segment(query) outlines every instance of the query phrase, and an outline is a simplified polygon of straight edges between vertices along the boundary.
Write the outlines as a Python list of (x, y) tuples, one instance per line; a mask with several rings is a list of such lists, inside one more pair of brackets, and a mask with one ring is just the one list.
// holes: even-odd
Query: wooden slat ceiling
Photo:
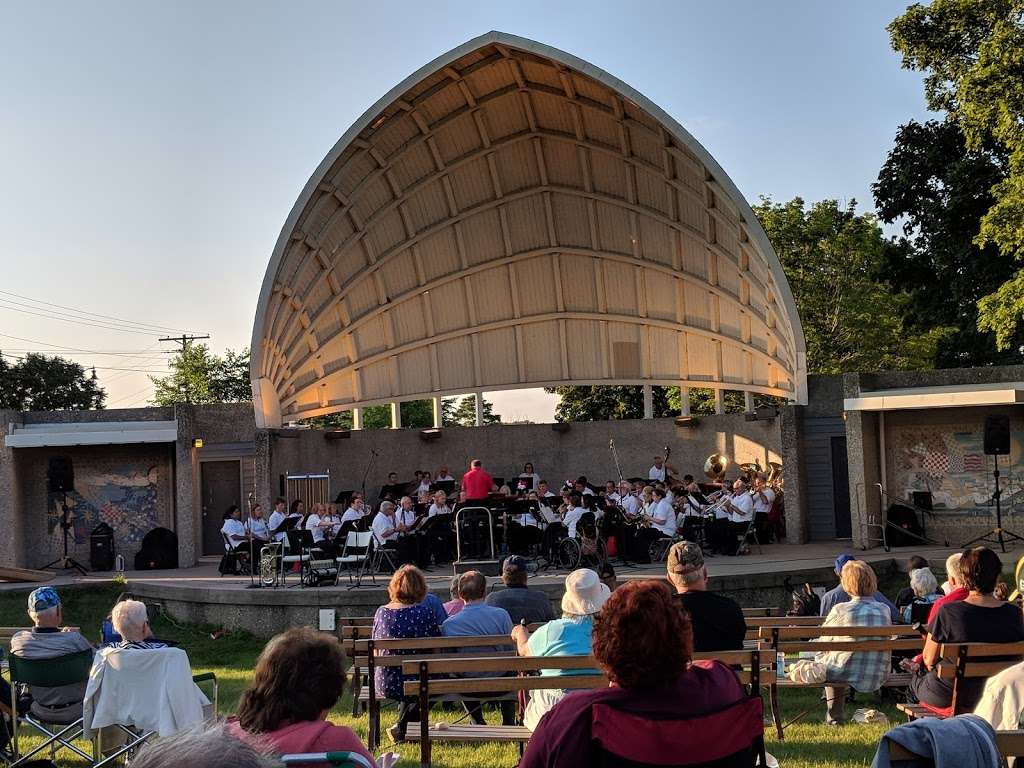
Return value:
[(636, 92), (591, 65), (538, 43), (500, 33), (488, 33), (425, 67), (375, 105), (340, 141), (313, 176), (285, 226), (265, 278), (253, 334), (252, 376), (258, 423), (264, 426), (384, 402), (467, 392), (563, 384), (673, 384), (760, 392), (802, 401), (805, 393), (804, 341), (798, 317), (777, 258), (749, 207), (707, 152), (675, 122)]

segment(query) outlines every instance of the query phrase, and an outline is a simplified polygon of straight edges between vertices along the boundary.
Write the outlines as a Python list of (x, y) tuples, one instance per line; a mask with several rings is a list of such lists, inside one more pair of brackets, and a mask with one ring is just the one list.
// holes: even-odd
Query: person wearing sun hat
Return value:
[[(33, 622), (33, 630), (19, 632), (12, 637), (10, 649), (12, 654), (27, 659), (51, 659), (87, 650), (93, 650), (92, 645), (77, 630), (61, 629), (63, 618), (61, 602), (56, 590), (47, 586), (35, 589), (28, 597), (28, 613)], [(81, 707), (85, 692), (85, 683), (56, 687), (29, 686), (29, 692), (32, 698), (31, 712), (40, 718), (57, 717), (46, 722), (71, 722), (81, 715)]]
[[(587, 655), (591, 653), (591, 641), (594, 617), (602, 608), (611, 594), (609, 588), (603, 584), (595, 571), (588, 569), (579, 569), (570, 573), (565, 579), (565, 592), (561, 600), (562, 617), (548, 622), (540, 627), (531, 635), (523, 625), (514, 627), (511, 634), (520, 656), (546, 656)], [(540, 689), (532, 692), (524, 712), (523, 724), (532, 730), (544, 714), (572, 692), (561, 689)], [(569, 674), (596, 674), (596, 670), (562, 670), (546, 669), (541, 671), (541, 676)]]
[[(821, 600), (820, 616), (827, 616), (833, 607), (838, 604), (849, 602), (851, 598), (840, 584), (824, 594)], [(876, 590), (871, 597), (875, 601), (884, 604), (889, 610), (892, 624), (902, 623), (902, 615), (896, 606), (884, 595)], [(841, 574), (846, 563), (857, 559), (852, 555), (845, 552), (837, 557), (834, 564), (834, 569), (838, 578)]]

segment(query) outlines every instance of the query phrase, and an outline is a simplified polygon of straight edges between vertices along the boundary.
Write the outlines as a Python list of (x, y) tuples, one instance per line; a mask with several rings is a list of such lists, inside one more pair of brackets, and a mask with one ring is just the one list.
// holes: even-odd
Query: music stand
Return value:
[(448, 495), (454, 492), (455, 485), (455, 480), (437, 481), (430, 483), (430, 491), (435, 494), (438, 491), (444, 491)]
[(515, 478), (516, 488), (518, 490), (520, 485), (524, 486), (523, 490), (526, 492), (533, 490), (534, 482), (533, 476), (520, 476)]

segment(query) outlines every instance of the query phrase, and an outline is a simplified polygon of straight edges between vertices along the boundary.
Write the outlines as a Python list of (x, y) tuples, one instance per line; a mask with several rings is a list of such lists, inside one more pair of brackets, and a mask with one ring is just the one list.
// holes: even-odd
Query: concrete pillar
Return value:
[(483, 426), (484, 421), (483, 395), (482, 391), (475, 392), (475, 427)]
[(433, 427), (439, 429), (442, 425), (442, 419), (441, 398), (437, 397), (432, 397), (432, 405)]
[(802, 425), (804, 406), (787, 405), (781, 408), (780, 419), (780, 431), (783, 472), (785, 487), (785, 512), (787, 539), (788, 543), (806, 543), (809, 538), (809, 512), (804, 467)]
[[(28, 567), (40, 565), (37, 563), (26, 562), (27, 541), (26, 543), (23, 521), (28, 512), (23, 497), (24, 490), (21, 479), (25, 474), (18, 471), (18, 460), (16, 452), (23, 449), (6, 448), (0, 440), (0, 512), (0, 527), (4, 532), (4, 536), (0, 538), (0, 562), (17, 567), (21, 566)], [(23, 420), (22, 413), (9, 410), (0, 410), (0, 434), (7, 434), (10, 424), (21, 425)], [(44, 510), (31, 510), (36, 514), (42, 515)]]
[(755, 412), (754, 394), (749, 391), (744, 392), (745, 404), (745, 410), (747, 413), (751, 413)]
[(352, 411), (353, 425), (353, 429), (359, 430), (363, 429), (363, 412), (361, 408), (353, 408)]
[(721, 415), (725, 413), (724, 390), (720, 389), (715, 389), (715, 414)]
[(653, 419), (653, 388), (651, 384), (647, 384), (642, 387), (643, 397), (643, 419)]
[(391, 415), (391, 429), (398, 429), (402, 428), (400, 405), (399, 401), (390, 403)]
[(178, 539), (179, 559), (179, 567), (190, 567), (195, 564), (200, 545), (200, 540), (202, 529), (202, 513), (199, 486), (200, 481), (197, 451), (192, 445), (192, 439), (201, 435), (194, 435), (195, 421), (192, 406), (179, 403), (174, 406), (175, 419), (177, 423), (178, 437), (175, 447), (175, 504), (174, 529)]
[(681, 416), (691, 416), (690, 393), (690, 389), (687, 387), (680, 387), (681, 411)]

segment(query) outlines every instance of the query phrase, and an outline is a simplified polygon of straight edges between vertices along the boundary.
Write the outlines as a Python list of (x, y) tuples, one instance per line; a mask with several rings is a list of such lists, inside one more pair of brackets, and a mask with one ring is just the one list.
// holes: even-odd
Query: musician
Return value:
[(421, 569), (429, 566), (430, 552), (427, 543), (422, 535), (423, 531), (417, 526), (417, 517), (412, 498), (408, 496), (403, 496), (400, 501), (400, 505), (395, 514), (396, 527), (401, 539), (407, 548), (407, 554)]
[(304, 528), (312, 532), (315, 547), (329, 555), (337, 555), (337, 549), (334, 539), (336, 531), (336, 526), (340, 526), (340, 520), (327, 504), (318, 503), (314, 505), (313, 510), (306, 520)]
[(675, 537), (676, 527), (675, 511), (671, 504), (667, 501), (664, 488), (648, 486), (644, 490), (645, 497), (650, 497), (642, 514), (649, 524), (647, 528), (642, 528), (636, 532), (634, 545), (634, 561), (642, 563), (650, 562), (650, 547), (653, 542), (662, 538)]
[[(361, 496), (354, 494), (349, 500), (347, 508), (343, 514), (341, 520), (341, 524), (352, 523), (356, 524), (361, 523), (366, 513), (364, 505), (364, 501)], [(357, 525), (352, 527), (359, 527)]]
[[(516, 554), (527, 554), (530, 548), (540, 540), (541, 534), (537, 517), (531, 511), (520, 514), (514, 515), (510, 523), (508, 538), (511, 551)], [(536, 491), (530, 491), (527, 495), (527, 500), (535, 502), (540, 506), (540, 500)]]
[(633, 493), (631, 484), (628, 481), (624, 480), (619, 483), (619, 499), (618, 503), (628, 515), (632, 516), (637, 514), (640, 507), (640, 501), (636, 494)]
[(371, 527), (376, 545), (393, 553), (396, 565), (411, 562), (414, 558), (409, 545), (411, 541), (408, 537), (399, 537), (398, 523), (394, 502), (383, 501)]
[(434, 501), (427, 513), (426, 533), (428, 553), (433, 555), (435, 563), (451, 562), (454, 558), (455, 552), (455, 532), (452, 527), (452, 509), (447, 502), (447, 496), (441, 489), (433, 497)]
[(617, 490), (616, 483), (615, 485), (614, 481), (608, 480), (605, 485), (604, 496), (607, 501), (611, 503), (619, 503), (621, 497)]
[(524, 465), (523, 470), (519, 475), (520, 478), (532, 478), (532, 485), (530, 489), (537, 490), (541, 479), (540, 475), (536, 473), (532, 462), (526, 462)]
[(240, 520), (241, 514), (238, 506), (233, 504), (227, 510), (224, 514), (222, 527), (221, 531), (226, 540), (225, 551), (230, 552), (240, 549), (245, 549), (248, 545), (248, 538), (244, 524)]
[(466, 499), (470, 501), (486, 500), (491, 491), (497, 490), (491, 475), (484, 470), (480, 459), (473, 459), (470, 464), (470, 469), (463, 475), (461, 486), (466, 495)]
[(659, 531), (665, 536), (674, 537), (677, 529), (676, 514), (673, 506), (668, 498), (665, 488), (659, 484), (652, 491), (653, 504), (648, 513), (651, 520), (652, 528)]
[(653, 466), (649, 468), (648, 475), (648, 479), (662, 482), (666, 482), (670, 476), (677, 473), (676, 469), (670, 465), (666, 464), (663, 457), (659, 455), (654, 457), (654, 462)]
[(699, 485), (695, 481), (693, 476), (689, 474), (683, 475), (683, 484), (685, 493), (690, 494), (701, 493)]
[(448, 465), (442, 465), (435, 476), (435, 482), (444, 482), (453, 481), (456, 479), (450, 475)]
[(582, 496), (575, 491), (569, 494), (568, 507), (563, 520), (570, 538), (575, 538), (577, 526), (581, 517), (588, 511), (583, 505)]
[(753, 499), (748, 491), (747, 486), (742, 478), (737, 478), (733, 485), (733, 492), (727, 505), (729, 509), (729, 523), (730, 537), (728, 543), (728, 554), (734, 555), (739, 553), (742, 545), (739, 537), (743, 537), (748, 529), (750, 523), (753, 519), (754, 511)]
[(539, 499), (557, 497), (554, 492), (550, 491), (549, 486), (546, 480), (539, 480), (535, 490), (536, 490)]
[(767, 485), (764, 473), (757, 473), (754, 478), (752, 494), (755, 526), (758, 542), (765, 543), (771, 539), (771, 526), (768, 520), (769, 513), (775, 500), (775, 491)]
[(287, 519), (286, 506), (287, 502), (284, 498), (278, 497), (275, 501), (274, 510), (271, 514), (268, 523), (274, 541), (281, 542), (286, 539), (284, 531), (279, 529), (282, 524)]
[(258, 548), (269, 542), (271, 538), (269, 526), (263, 518), (262, 507), (257, 503), (252, 508), (250, 512), (250, 516), (245, 525), (247, 533), (251, 539), (254, 548)]
[(417, 495), (430, 493), (431, 475), (429, 471), (422, 471), (420, 474), (420, 481), (416, 491)]

